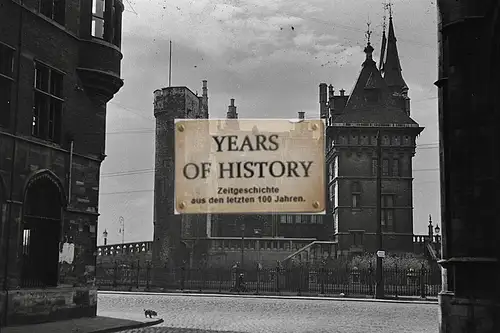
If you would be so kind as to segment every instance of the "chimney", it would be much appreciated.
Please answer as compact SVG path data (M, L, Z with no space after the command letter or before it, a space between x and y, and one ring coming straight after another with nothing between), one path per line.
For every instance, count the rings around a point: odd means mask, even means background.
M328 102L327 101L327 84L325 83L321 83L319 86L319 95L320 99L319 100L320 104Z
M327 116L327 84L325 83L320 83L319 88L319 93L320 113L320 118L325 119Z
M301 119L305 119L305 112L301 111L299 112L298 113L298 118Z
M345 91L346 90L342 89L340 91L340 96L345 96Z
M236 106L234 105L235 99L231 98L233 99L230 99L230 104L228 107L228 109L226 117L228 119L238 119L238 115L236 111Z
M207 80L203 80L202 83L203 96L208 96Z
M332 100L334 97L334 89L332 84L330 84L328 88L329 90L329 100Z
M209 118L208 103L208 95L207 80L203 80L202 83L202 89L201 106L204 116L207 120Z

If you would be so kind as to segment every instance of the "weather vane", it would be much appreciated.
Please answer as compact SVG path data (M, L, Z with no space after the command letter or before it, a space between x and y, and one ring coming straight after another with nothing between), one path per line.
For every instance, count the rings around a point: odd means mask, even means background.
M392 4L391 0L386 1L383 5L384 5L384 10L388 10L389 12L389 17L392 18ZM384 17L385 19L385 14Z
M369 20L367 23L367 31L365 32L365 36L367 39L367 43L370 44L370 39L373 32L373 31L370 30L370 27L371 23Z

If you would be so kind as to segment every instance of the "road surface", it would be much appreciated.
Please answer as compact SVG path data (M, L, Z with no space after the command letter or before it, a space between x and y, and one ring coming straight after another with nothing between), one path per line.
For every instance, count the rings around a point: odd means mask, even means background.
M144 309L152 309L158 312L158 317L164 319L164 323L155 327L125 331L129 333L166 333L237 332L268 333L280 332L295 333L319 333L323 332L362 333L366 332L375 333L430 333L438 332L438 304L417 304L350 301L283 299L206 296L120 294L98 294L98 315L132 319L144 318Z

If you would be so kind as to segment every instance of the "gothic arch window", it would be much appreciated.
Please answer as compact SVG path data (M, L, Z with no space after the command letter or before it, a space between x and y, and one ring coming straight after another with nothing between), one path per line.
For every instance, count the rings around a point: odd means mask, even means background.
M63 200L62 189L56 177L48 173L40 173L32 178L26 189L23 209L22 256L21 283L21 287L53 287L58 285L60 242L62 238L61 232L62 228L62 210Z
M403 144L406 145L410 145L410 137L407 135L403 137Z
M382 144L386 146L389 146L390 144L390 137L388 135L384 135L382 138Z

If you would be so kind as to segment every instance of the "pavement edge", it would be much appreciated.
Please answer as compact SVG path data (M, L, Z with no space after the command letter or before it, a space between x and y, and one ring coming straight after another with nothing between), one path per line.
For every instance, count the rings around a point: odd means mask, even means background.
M438 304L437 300L420 299L416 300L400 299L384 299L364 298L342 297L312 296L299 296L277 295L258 295L236 294L220 294L206 293L184 292L140 292L118 291L106 291L98 291L98 294L113 294L117 295L121 294L126 295L138 295L175 296L207 297L223 297L246 298L286 299L301 300L316 300L339 301L351 301L364 302L387 303L416 304L423 304L436 305Z
M90 333L109 333L120 332L128 330L144 328L154 326L162 323L165 321L162 319L158 319L153 321L147 322L140 322L137 324L133 324L124 326L108 328L89 332Z

